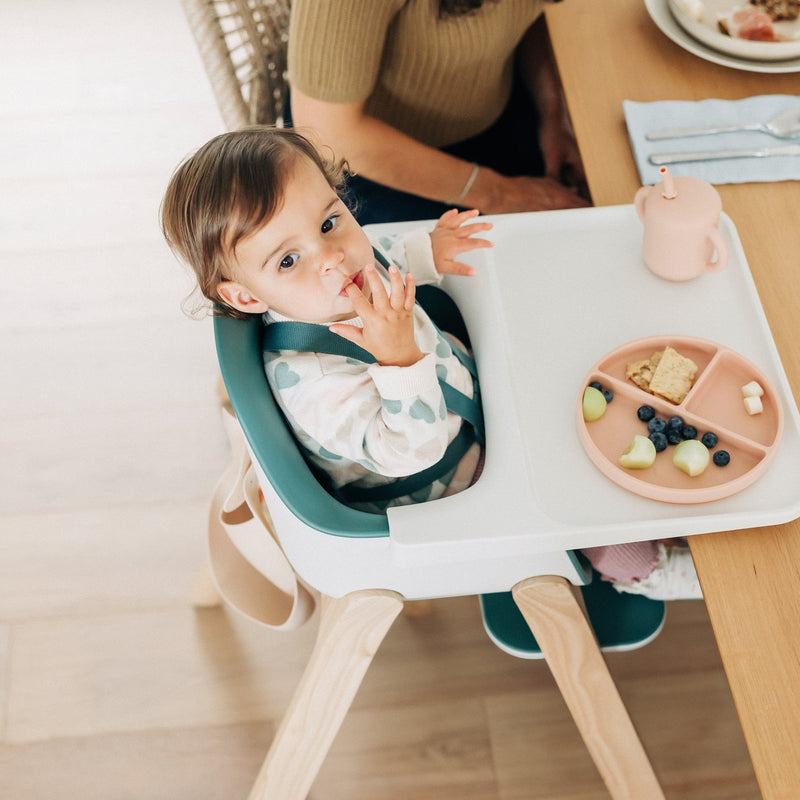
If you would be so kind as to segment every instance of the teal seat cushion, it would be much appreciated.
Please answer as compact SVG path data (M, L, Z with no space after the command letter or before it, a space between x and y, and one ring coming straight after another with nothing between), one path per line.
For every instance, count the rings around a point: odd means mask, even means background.
M594 571L592 582L580 587L591 625L602 649L633 649L648 643L660 632L665 618L665 604L642 596L618 593L609 582L601 580L598 574ZM502 592L481 595L480 601L484 625L490 636L500 648L518 657L529 658L541 657L541 650L510 592Z

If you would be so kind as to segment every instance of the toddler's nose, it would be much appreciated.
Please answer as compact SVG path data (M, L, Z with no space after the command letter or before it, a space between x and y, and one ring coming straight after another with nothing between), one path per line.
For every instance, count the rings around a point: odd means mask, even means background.
M344 272L344 253L338 249L328 248L321 253L320 266L322 272L327 272L333 270L338 270Z

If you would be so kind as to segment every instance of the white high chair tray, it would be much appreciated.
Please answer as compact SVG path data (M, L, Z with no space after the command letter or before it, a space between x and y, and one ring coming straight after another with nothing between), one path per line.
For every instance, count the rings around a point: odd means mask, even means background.
M475 251L463 258L478 269L474 278L445 277L443 288L456 300L467 322L480 374L487 431L486 464L480 482L463 494L431 503L389 510L393 558L405 565L496 557L500 547L505 555L539 553L604 544L763 526L800 517L800 418L771 334L734 223L724 213L719 226L731 252L728 267L681 284L667 281L650 274L641 258L642 227L632 205L488 217L494 248ZM771 382L784 409L785 427L772 464L754 484L731 497L694 505L676 505L641 497L618 486L596 468L581 446L575 419L575 403L589 369L605 354L634 339L662 335L699 337L717 342L751 360ZM419 226L418 222L369 226L370 234L402 232Z

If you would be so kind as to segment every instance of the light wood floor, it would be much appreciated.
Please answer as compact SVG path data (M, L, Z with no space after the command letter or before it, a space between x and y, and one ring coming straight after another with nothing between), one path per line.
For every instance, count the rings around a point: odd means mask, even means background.
M0 443L0 796L5 800L234 800L245 796L310 649L314 625L294 634L266 635L225 610L194 611L187 598L191 579L202 559L206 502L226 454L216 415L216 371L209 324L187 320L178 309L190 283L159 238L157 209L167 178L181 156L223 129L177 0L3 0L0 42L3 64L0 85L0 360L4 368ZM401 618L387 636L312 792L313 800L593 800L608 797L543 662L520 661L498 651L483 633L475 597L437 601L429 618ZM759 795L702 602L672 604L664 633L645 650L609 656L610 666L671 800L751 800Z

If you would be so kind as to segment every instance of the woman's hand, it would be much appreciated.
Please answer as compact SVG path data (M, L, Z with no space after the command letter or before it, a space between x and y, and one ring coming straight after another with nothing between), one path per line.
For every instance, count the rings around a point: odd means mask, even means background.
M546 176L554 179L585 198L589 197L584 168L565 107L558 113L545 116L541 122L539 134L540 146L545 164Z
M363 323L363 328L342 324L331 324L328 329L370 352L382 366L410 366L425 356L415 342L413 313L415 298L415 283L412 275L406 276L405 285L397 267L393 264L389 266L390 290L389 296L373 264L368 264L364 271L371 290L371 302L353 282L346 287L346 292Z
M528 29L517 51L517 58L521 76L539 112L539 144L545 163L545 183L539 187L523 189L523 194L528 194L528 200L520 199L524 203L536 202L540 207L531 209L507 209L512 210L538 210L579 207L589 205L585 198L589 197L585 174L569 116L565 98L548 34L544 15L540 15L536 22ZM476 203L484 213L498 213L490 211ZM561 187L555 187L552 182L559 183Z
M472 238L475 234L489 230L494 226L489 222L466 223L481 213L476 209L460 212L453 207L442 215L430 235L435 267L439 274L453 274L470 276L475 274L475 269L455 260L461 253L480 248L493 247L493 243L487 239Z
M561 209L585 207L591 203L552 177L533 177L525 176L507 177L482 166L468 198L471 203L478 207L483 214L492 214Z

